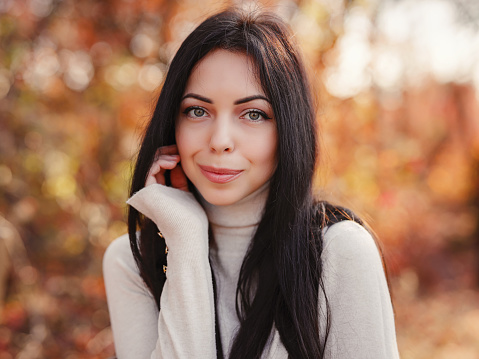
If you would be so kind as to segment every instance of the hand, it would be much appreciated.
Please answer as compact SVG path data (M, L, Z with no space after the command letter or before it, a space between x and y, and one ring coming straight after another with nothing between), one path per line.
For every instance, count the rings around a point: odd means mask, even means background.
M150 169L146 179L145 186L158 183L164 185L165 185L165 170L170 170L171 187L185 191L188 191L188 187L187 178L180 165L180 158L176 144L174 145L160 147L155 154L155 159Z

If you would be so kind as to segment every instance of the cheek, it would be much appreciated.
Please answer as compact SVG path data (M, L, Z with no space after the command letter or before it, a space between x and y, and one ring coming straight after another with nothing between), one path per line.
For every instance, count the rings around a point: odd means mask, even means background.
M180 156L186 155L191 152L194 141L194 137L191 134L191 132L188 127L183 124L181 120L176 123L175 136L176 142Z
M276 167L277 161L277 136L276 131L270 131L267 136L263 136L261 140L257 142L256 146L251 146L251 152L254 156L256 158L256 162L261 165L264 170L272 173Z
M180 155L185 152L188 142L185 137L183 132L181 131L179 126L177 124L177 127L175 131L175 136L176 144L178 148L178 151Z
M181 124L177 123L175 134L176 143L178 148L178 153L180 156L180 160L182 168L188 178L192 175L193 162L193 157L197 150L197 140L198 136L195 136L194 132L190 131L187 126L181 126Z
M269 170L270 170L270 175L272 175L276 168L277 164L277 146L276 141L273 145L267 149L270 151L267 151L267 156L265 156L265 165L267 165Z

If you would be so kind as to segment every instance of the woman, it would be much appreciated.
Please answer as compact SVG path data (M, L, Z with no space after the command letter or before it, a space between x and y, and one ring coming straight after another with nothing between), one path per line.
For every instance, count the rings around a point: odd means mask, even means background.
M104 258L104 274L116 351L119 358L398 358L393 312L380 254L372 237L350 211L313 199L312 182L317 156L315 116L311 95L302 62L285 25L278 19L268 14L246 14L230 10L210 17L195 29L183 43L172 61L153 115L145 133L134 172L129 202L129 235L118 238L109 247Z

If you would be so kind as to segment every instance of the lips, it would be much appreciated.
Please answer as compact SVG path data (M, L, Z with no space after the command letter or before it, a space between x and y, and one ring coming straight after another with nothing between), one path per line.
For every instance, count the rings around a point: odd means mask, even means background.
M214 183L227 183L232 181L238 177L242 174L243 170L237 170L225 168L219 168L208 166L204 166L200 165L199 167L203 175L210 181Z

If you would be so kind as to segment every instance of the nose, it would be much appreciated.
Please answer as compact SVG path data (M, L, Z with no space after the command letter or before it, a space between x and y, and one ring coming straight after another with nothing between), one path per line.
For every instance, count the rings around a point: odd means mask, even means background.
M233 124L231 119L226 116L222 116L217 118L212 125L210 140L210 151L218 153L225 153L232 152L234 149L233 128Z

